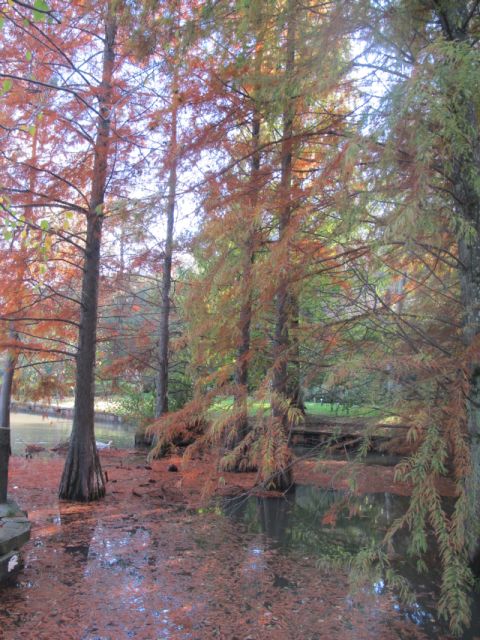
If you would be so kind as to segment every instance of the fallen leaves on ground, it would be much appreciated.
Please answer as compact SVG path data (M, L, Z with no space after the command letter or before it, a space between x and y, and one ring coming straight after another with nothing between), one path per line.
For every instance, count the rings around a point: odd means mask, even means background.
M122 640L187 639L262 640L371 639L388 640L425 638L423 632L393 609L394 598L365 591L350 596L347 576L338 571L319 570L310 559L287 554L269 546L263 535L247 533L239 524L209 511L199 514L192 506L199 504L207 478L219 485L211 465L199 462L183 474L181 460L175 458L180 473L167 473L168 461L155 461L147 466L144 456L130 452L107 452L101 457L109 478L107 497L99 503L79 504L59 502L56 493L64 459L11 459L11 495L28 511L33 524L32 539L24 549L25 566L15 584L3 587L0 608L1 637L5 640ZM251 486L254 474L222 474L221 490L228 486L232 475L236 488Z

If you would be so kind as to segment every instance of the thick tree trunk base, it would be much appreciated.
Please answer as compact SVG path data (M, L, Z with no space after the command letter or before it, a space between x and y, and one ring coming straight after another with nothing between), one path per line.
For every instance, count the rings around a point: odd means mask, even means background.
M152 435L148 435L144 432L136 432L134 438L134 443L135 447L142 448L148 448L152 447L154 443L154 439Z
M235 456L233 451L232 453L225 456L219 461L218 467L219 471L237 473L245 473L258 471L258 465L249 459L249 455L241 455Z
M15 366L15 357L9 353L2 372L2 379L0 395L0 504L6 502L8 489L8 475L9 459L11 455L10 413L11 397L12 388ZM16 335L10 327L9 334L11 338L16 339Z
M264 482L265 489L269 491L274 491L285 492L290 490L294 487L293 474L290 468L286 468L278 471L267 479Z
M473 556L470 562L470 567L473 573L476 578L480 578L480 547Z
M291 406L296 408L297 409L304 415L306 414L306 408L305 403L303 399L303 394L299 394L301 395L297 395L293 396L290 402Z
M8 478L9 460L11 452L10 447L10 432L6 429L1 429L0 432L0 504L7 502Z
M170 442L163 442L154 446L152 451L150 455L151 455L152 459L160 459L165 458L173 454L175 449L175 445Z
M472 443L470 447L471 463L471 474L467 477L466 486L467 498L469 502L469 515L466 528L467 538L468 553L472 568L476 575L480 575L480 448L477 423L478 413L476 409L469 407L470 411L469 420L469 429L472 436ZM474 400L478 403L478 389Z
M102 471L98 454L94 444L93 447L87 454L90 459L87 463L84 459L80 460L81 454L75 451L70 448L62 476L59 491L59 498L70 501L87 502L98 500L105 496L105 479Z
M9 456L9 448L0 445L0 504L4 504L7 500L8 478Z
M286 492L294 486L293 478L292 465L293 459L291 450L288 445L289 435L289 431L287 417L282 415L279 410L278 415L266 421L263 426L263 433L260 437L260 442L261 458L259 462L261 482L267 491L277 491Z
M249 424L247 418L242 417L235 423L234 430L234 437L228 438L225 444L224 455L219 461L218 468L220 471L227 472L241 473L254 472L258 471L258 465L253 456L252 448L255 438L252 428Z

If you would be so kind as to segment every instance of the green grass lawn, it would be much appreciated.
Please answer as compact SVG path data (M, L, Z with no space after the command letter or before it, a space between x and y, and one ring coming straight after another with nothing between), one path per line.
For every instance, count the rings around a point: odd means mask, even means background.
M344 416L357 417L378 416L380 413L377 407L362 405L364 406L354 405L348 408L346 406L329 403L322 403L306 402L305 405L307 415L330 416Z
M361 406L355 405L349 408L345 406L333 403L305 402L307 415L315 416L336 417L373 417L380 416L380 412L378 408L370 406ZM116 413L121 396L100 397L95 398L95 410ZM230 410L233 405L233 397L228 397L218 400L210 407L210 413L217 413ZM269 405L267 401L260 401L249 399L249 411L250 415L255 415L260 411L269 411ZM57 404L62 407L73 407L74 402L74 398L65 398L53 404Z
M345 406L334 403L305 402L305 406L307 415L317 416L334 417L344 416L353 417L360 417L379 416L379 408L366 406L353 406L349 408ZM216 401L209 410L213 413L227 411L233 407L233 398L229 397ZM268 411L269 407L268 402L249 400L249 413L254 416L260 411Z

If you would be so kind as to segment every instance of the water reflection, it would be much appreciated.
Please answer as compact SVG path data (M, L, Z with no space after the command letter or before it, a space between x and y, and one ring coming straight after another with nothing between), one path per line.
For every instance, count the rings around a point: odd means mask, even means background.
M370 629L374 638L419 637L388 607L390 599L380 595L385 586L378 582L379 595L369 593L358 603L349 597L342 572L317 572L314 560L298 561L298 557L280 552L281 544L304 551L311 558L314 551L305 532L309 530L308 519L332 541L332 527L322 527L321 516L332 502L333 494L326 497L303 486L285 500L252 500L239 503L236 517L249 521L255 534L245 534L243 528L222 517L163 507L149 499L108 498L102 504L70 505L53 500L37 505L31 513L35 520L32 542L26 550L26 568L16 587L1 595L9 613L3 619L0 606L0 625L8 625L6 639L37 638L36 629L42 629L42 637L70 638L66 630L73 630L76 638L87 640L137 638L177 638L183 640L215 638L332 638L332 630L340 629L339 636L353 640L369 638ZM395 625L408 631L408 636L385 632ZM370 517L375 510L370 499L363 506ZM264 531L276 539L274 550ZM360 540L358 534L352 534L353 544ZM395 502L387 506L391 514ZM386 509L384 500L378 510Z
M30 414L11 413L11 431L12 451L14 455L23 455L25 451L25 446L29 444L37 444L48 450L69 438L71 430L71 421L63 418L44 417ZM110 423L95 423L95 432L97 440L107 442L111 440L116 448L125 449L134 447L134 436L135 428L130 425Z
M279 498L243 497L227 500L223 506L226 514L246 524L249 531L257 533L264 533L279 546L311 553L316 550L323 557L331 552L334 557L339 553L351 555L372 540L380 541L389 524L403 513L408 503L408 498L387 494L367 494L351 502L342 492L330 490L321 490L311 486L297 485L294 490Z
M348 563L362 548L381 541L389 525L404 513L408 504L408 498L387 493L368 494L348 499L346 494L339 491L326 490L311 486L297 485L295 490L280 498L269 498L245 496L224 501L222 505L225 514L245 525L250 532L267 536L271 545L312 558L313 562L323 564L331 562ZM394 608L406 618L421 626L429 637L437 638L440 633L446 633L446 628L436 620L435 602L438 596L440 579L438 558L432 554L426 558L427 573L419 573L413 560L406 556L407 541L405 534L401 532L395 538L396 557L393 562L394 567L408 582L413 592L418 594L415 604L407 608L398 602ZM480 611L474 601L472 628L464 634L464 640L475 639L480 631ZM373 593L380 595L386 591L385 581L379 577L370 585Z

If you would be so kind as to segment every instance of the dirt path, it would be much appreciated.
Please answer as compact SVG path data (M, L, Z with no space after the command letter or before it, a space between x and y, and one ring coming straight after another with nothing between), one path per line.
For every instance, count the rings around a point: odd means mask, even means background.
M394 610L392 596L362 592L353 597L348 594L347 577L341 572L318 571L311 559L289 556L268 547L264 536L245 533L238 524L211 512L200 514L191 507L219 480L207 465L201 472L168 473L165 460L148 466L143 455L107 452L101 456L109 478L107 498L102 503L87 505L59 503L55 495L64 459L12 459L11 493L28 512L33 522L32 538L25 549L25 566L15 585L2 588L0 600L0 637L5 640L117 640L192 639L256 640L375 639L384 640L425 638L422 632ZM235 476L237 484L251 483L252 478Z

